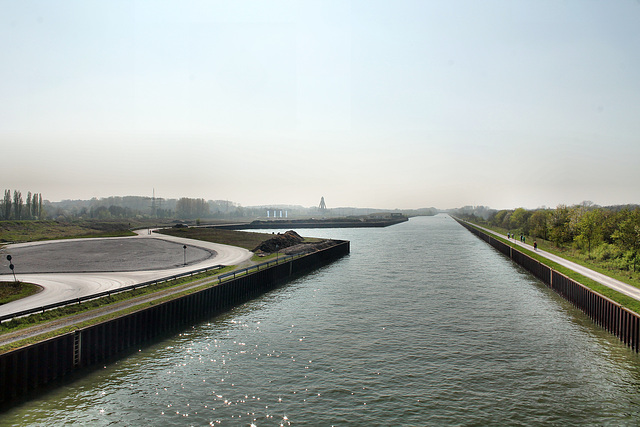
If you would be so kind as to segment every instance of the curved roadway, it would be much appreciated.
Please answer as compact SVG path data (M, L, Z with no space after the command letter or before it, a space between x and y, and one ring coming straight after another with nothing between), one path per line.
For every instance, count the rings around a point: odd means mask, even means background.
M0 315L4 315L101 292L158 279L216 265L238 265L250 259L253 253L245 249L232 246L165 235L157 233L149 234L148 229L135 231L139 235L132 237L98 239L112 241L119 238L124 243L123 252L127 247L127 241L143 239L161 239L165 242L199 248L201 252L206 251L209 255L200 255L199 260L180 266L175 263L169 264L169 268L159 269L142 269L137 271L42 273L20 273L17 265L16 269L18 280L37 284L43 287L43 291L29 297L6 304L0 306ZM20 248L51 244L50 241L6 246L2 251L2 269L9 272L5 255L11 253L12 248ZM13 281L13 274L1 274L0 281ZM183 252L179 251L181 257Z

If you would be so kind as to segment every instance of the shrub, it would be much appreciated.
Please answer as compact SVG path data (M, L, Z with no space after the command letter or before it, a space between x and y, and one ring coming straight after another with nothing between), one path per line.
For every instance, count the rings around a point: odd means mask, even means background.
M603 243L598 246L592 250L592 257L598 261L607 261L612 260L621 256L621 251L614 244Z

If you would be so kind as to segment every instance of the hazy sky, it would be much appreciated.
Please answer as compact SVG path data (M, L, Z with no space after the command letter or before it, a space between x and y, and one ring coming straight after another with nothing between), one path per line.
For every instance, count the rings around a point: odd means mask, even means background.
M328 207L348 206L386 208L455 207L484 204L495 208L554 206L589 200L601 205L640 203L640 1L631 0L272 1L60 1L0 0L0 188L42 193L49 200L152 194L165 198L190 197L231 200L245 206L263 204L317 205L323 195Z

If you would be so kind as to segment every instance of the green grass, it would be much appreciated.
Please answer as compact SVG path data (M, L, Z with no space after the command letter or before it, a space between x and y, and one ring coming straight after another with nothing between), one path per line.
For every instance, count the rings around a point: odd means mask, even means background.
M206 241L240 247L250 250L254 249L263 242L273 237L271 233L260 233L210 228L174 228L164 229L160 231L163 234L186 238Z
M41 313L35 313L29 316L19 318L0 323L0 335L65 317L86 312L90 310L101 308L114 303L149 294L188 283L234 270L235 266L229 266L218 270L205 272L195 275L156 284L124 292L117 293L112 295L88 301L78 304L69 305Z
M5 242L12 242L17 243L57 239L101 237L112 237L131 236L135 234L130 230L134 223L127 221L95 221L81 220L68 222L47 220L45 221L0 221L0 243Z
M98 237L132 235L128 228L132 223L116 222L91 222L64 223L53 221L1 221L0 226L0 241L9 241L16 242L67 238ZM219 270L213 271L115 294L105 297L48 311L0 323L0 334L6 334L100 308L136 297L154 293L234 270L237 266L229 266ZM166 234L241 247L251 250L264 241L273 237L271 233L259 233L207 228L170 228L162 231ZM73 330L113 318L193 292L212 285L210 282L196 288L164 297L94 319L76 324L0 347L0 353L47 338L60 335ZM276 259L276 253L263 257L254 256L251 261L259 263ZM306 242L315 242L323 239L305 238Z
M43 289L41 287L34 284L17 281L18 282L0 282L0 305L8 303L19 299L24 298L37 293Z
M13 241L26 241L67 238L116 236L133 234L128 229L130 222L114 221L108 222L88 221L73 223L62 223L54 221L1 221L0 228L4 232L2 236ZM214 275L222 274L234 270L236 266L229 266L222 269L145 287L78 304L64 307L5 322L0 325L0 334L9 332L65 317L81 313L132 298L152 293ZM273 236L269 233L258 233L206 228L197 228L181 229L171 228L166 230L166 234L242 247L250 250ZM28 296L40 290L39 286L23 283L17 290L13 283L0 284L0 304ZM258 263L276 259L276 253L265 257L253 256L252 261Z
M570 269L560 265L540 255L534 251L528 250L506 239L506 232L504 232L505 238L493 235L491 236L537 260L543 264L557 271L600 294L605 296L634 312L640 314L640 301L616 291L610 288L580 274ZM547 241L544 247L545 251L567 259L562 253L555 253L550 249L551 245ZM572 261L583 266L597 270L579 260L573 259L569 259ZM629 280L625 280L618 278L617 279L636 287L640 287L635 283L629 283ZM598 271L604 274L616 278L607 271ZM503 230L495 230L494 227L487 227L483 225L483 227L500 232ZM542 249L540 243L542 239L537 239L539 244L538 248ZM533 240L526 239L530 244Z
M36 335L1 346L0 347L0 354L25 346L39 342L53 337L62 335L75 330L85 328L103 322L134 312L152 306L157 305L169 300L176 299L189 294L194 293L211 286L212 284L208 283L197 287L150 301L143 302L137 305L103 315L95 318L65 326L52 331ZM61 317L67 317L81 312L62 315ZM44 323L55 319L47 319L38 323ZM99 307L93 307L83 311L91 310ZM103 303L101 306L108 305ZM194 281L197 280L194 275Z
M559 248L553 242L538 238L526 236L526 243L533 244L534 240L538 242L538 248L547 252L558 256L623 282L638 288L640 288L640 272L635 272L611 267L609 263L599 262L593 258L589 259L587 255L573 248ZM506 236L507 230L497 227L482 224L481 226L505 236L502 240L508 243Z
M107 306L114 303L142 295L157 292L163 289L197 281L210 276L221 274L234 270L236 266L230 266L217 271L204 273L190 277L160 284L86 302L81 304L69 306L19 319L13 320L0 324L0 334L14 332L29 327ZM0 354L53 337L61 335L124 315L199 291L212 286L214 282L208 281L199 286L142 303L94 318L58 328L53 331L35 335L0 347ZM249 273L245 271L241 271L240 275Z

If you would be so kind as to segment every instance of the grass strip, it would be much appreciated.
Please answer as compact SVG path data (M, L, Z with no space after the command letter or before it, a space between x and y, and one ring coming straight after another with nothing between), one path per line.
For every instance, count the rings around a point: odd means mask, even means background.
M33 344L80 329L84 328L144 309L171 300L176 299L189 294L194 293L212 286L212 282L200 286L160 298L145 302L100 316L94 318L58 328L52 331L36 335L4 345L0 346L0 354L19 348Z
M199 228L194 227L190 228L170 228L159 230L160 233L178 237L205 241L210 242L223 244L240 247L249 250L253 250L263 242L273 237L271 233L263 233L247 232L214 228Z
M200 240L240 247L251 251L265 241L274 237L274 235L270 233L247 232L243 231L221 229L217 228L193 227L189 228L165 228L157 232L177 237ZM324 240L319 238L307 238L303 241L309 243L318 242Z
M602 284L594 280L584 276L568 268L558 264L534 252L521 247L508 240L496 235L489 236L500 241L517 250L535 259L541 263L559 272L590 289L616 302L626 308L640 315L640 301L621 293ZM481 232L486 234L486 232L473 224L467 223ZM576 260L571 261L589 268L582 263ZM607 272L601 272L602 274L609 275Z
M92 310L108 306L108 305L175 287L225 273L233 270L236 266L229 266L219 270L205 272L190 276L163 282L122 292L76 304L69 305L39 313L6 321L0 324L0 335L70 316L80 314Z
M526 236L528 242L537 241L539 249L593 270L638 288L640 288L640 273L612 268L603 265L592 259L588 259L584 256L576 256L577 251L572 249L563 249L559 248L549 241L539 238L533 238ZM506 235L507 231L502 228L490 225L482 224L474 224L468 221L467 223L477 228L480 227L491 230L501 235ZM503 242L510 242L504 239L501 239ZM497 238L502 237L493 235L491 236Z
M46 332L0 346L0 354L25 346L30 345L51 338L62 335L75 330L85 328L106 321L175 299L197 292L218 284L214 277L213 281L208 281L199 286L194 287L178 292L115 311L88 320L76 322L71 325L63 326L52 331ZM120 301L110 301L93 307L87 307L76 312L62 314L54 318L44 319L38 323L44 323L61 318L81 314L88 311L106 307ZM187 283L196 282L215 275L203 273L201 274L192 276L193 280L184 281ZM236 278L252 273L247 269L242 269L235 276ZM218 275L229 270L233 270L234 267L230 267L222 272L219 270L214 273ZM234 276L228 276L219 283L223 283L229 280L233 280ZM99 300L113 298L111 297L104 297L102 298L90 301L87 303L99 302ZM155 293L161 289L156 289L147 293ZM142 295L134 295L124 300L140 296ZM34 324L30 324L21 327L30 327L35 325ZM129 291L122 294L132 293L136 291ZM11 331L22 329L18 327ZM56 311L61 309L51 311Z
M18 282L0 282L0 305L8 303L37 293L41 291L43 287L29 283L17 281Z
M21 221L12 220L8 221L0 221L0 242L11 242L15 243L61 239L84 238L111 237L117 237L132 236L136 234L131 231L132 226L141 226L138 221L86 221L82 220L72 221L37 220Z

